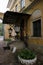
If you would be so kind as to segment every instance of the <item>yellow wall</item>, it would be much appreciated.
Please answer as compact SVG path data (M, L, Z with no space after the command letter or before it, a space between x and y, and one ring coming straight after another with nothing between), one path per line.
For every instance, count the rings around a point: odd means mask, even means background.
M16 12L15 11L15 8L17 4L18 6L18 13L20 10L20 0L17 0L11 10L12 11Z
M22 9L21 10L20 0L17 0L11 10L11 11L15 11L15 6L18 5L18 12L22 11L28 7L32 2L33 1L25 0L25 7Z
M10 28L10 25L6 24L4 24L4 33L5 39L9 39L9 30L8 29ZM12 34L11 32L12 38L10 39L13 39L14 34L15 36L15 32L13 28L14 27L11 27L12 29Z
M32 44L38 44L38 45L41 45L42 44L43 45L43 15L42 15L43 14L43 2L42 1L36 5L32 7L32 9L30 9L29 11L27 11L27 13L31 13L31 17L28 19L28 23L27 23L28 45L30 43L31 44L32 43ZM34 20L41 19L41 37L32 37L33 34L33 26L32 26L32 23ZM41 11L41 15L40 16L37 16L38 17L34 16L34 19L32 19L33 17L32 14L37 10L40 10ZM38 13L37 14L38 14ZM35 17L36 17L36 18Z
M8 29L9 29L9 25L5 24L4 25L4 33L5 39L8 39L9 38L9 34Z

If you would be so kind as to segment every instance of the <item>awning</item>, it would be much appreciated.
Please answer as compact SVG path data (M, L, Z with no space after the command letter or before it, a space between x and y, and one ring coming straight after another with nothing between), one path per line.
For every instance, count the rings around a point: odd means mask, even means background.
M4 24L14 24L18 22L19 21L21 21L21 19L27 20L30 16L30 14L21 13L9 11L8 11L4 14L3 23Z

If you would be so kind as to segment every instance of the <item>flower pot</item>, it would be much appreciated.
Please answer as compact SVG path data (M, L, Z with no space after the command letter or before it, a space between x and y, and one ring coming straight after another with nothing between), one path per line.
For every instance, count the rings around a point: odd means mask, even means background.
M37 57L36 57L33 59L27 59L29 60L24 59L19 56L18 57L19 60L22 64L31 65L35 63L36 63Z

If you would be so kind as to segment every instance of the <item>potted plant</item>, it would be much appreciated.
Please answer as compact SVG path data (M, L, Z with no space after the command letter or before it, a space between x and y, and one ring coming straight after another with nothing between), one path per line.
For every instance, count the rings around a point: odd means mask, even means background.
M25 49L23 49L19 52L18 57L19 61L23 64L30 64L28 65L33 64L36 62L37 58L35 54L35 52L34 54L31 50Z

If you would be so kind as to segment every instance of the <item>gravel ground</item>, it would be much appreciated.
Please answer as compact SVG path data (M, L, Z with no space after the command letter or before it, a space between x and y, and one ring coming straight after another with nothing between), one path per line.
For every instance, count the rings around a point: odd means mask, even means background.
M17 58L17 52L20 50L17 50L15 53L12 53L12 51L11 50L5 50L3 49L3 45L2 44L0 45L0 65L24 65L22 64L18 61L18 58ZM41 55L39 53L37 54L38 59L37 60L36 64L33 65L43 65L43 61L40 60ZM24 64L25 65L25 64Z
M5 50L5 51L1 49L0 50L0 65L22 65L18 60L17 56L16 55L17 52L13 53L9 50ZM33 65L43 65L43 62L42 62L38 59L36 63L36 64ZM39 57L40 57L40 56L39 55Z

